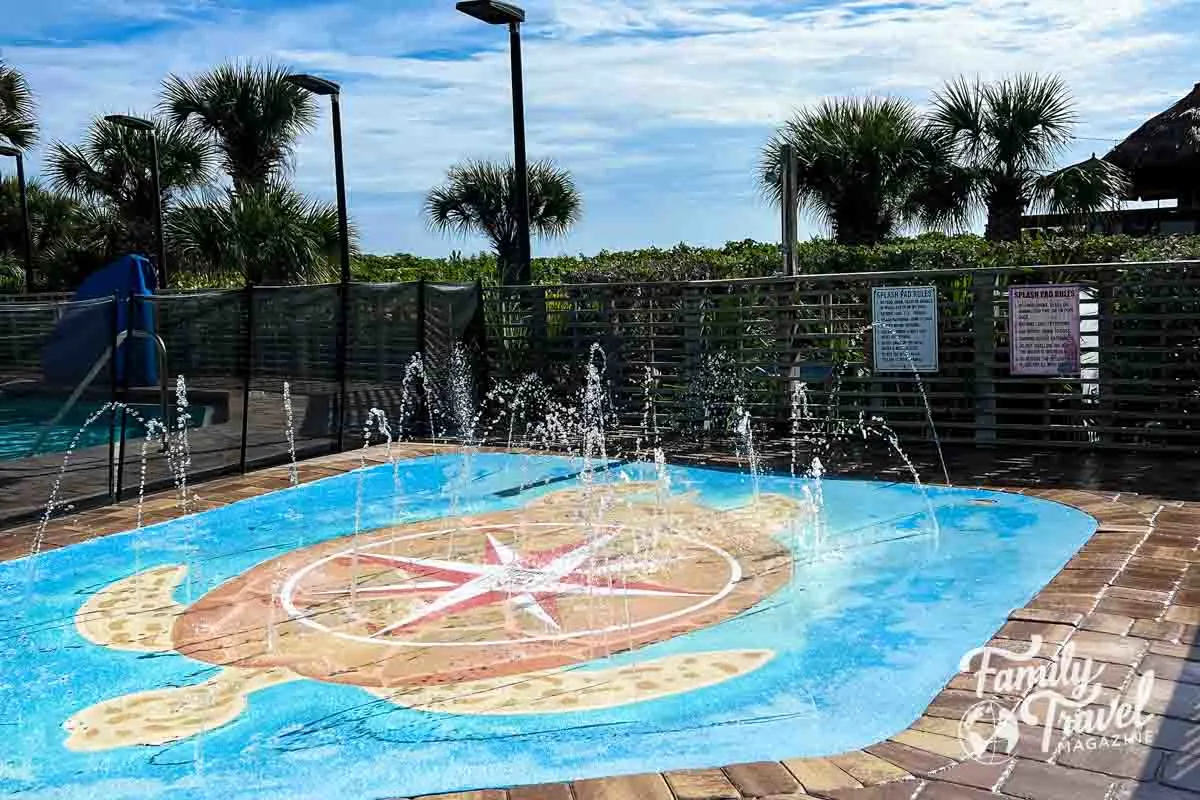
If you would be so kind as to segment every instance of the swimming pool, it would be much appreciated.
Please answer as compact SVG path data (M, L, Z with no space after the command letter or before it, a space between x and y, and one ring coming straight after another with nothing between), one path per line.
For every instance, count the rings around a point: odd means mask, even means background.
M821 529L803 514L806 482L699 468L669 467L670 490L655 482L654 465L616 465L581 487L578 463L562 457L485 454L425 458L339 476L144 529L1 565L0 717L21 732L0 757L0 785L25 797L375 798L835 753L875 743L908 725L957 669L958 661L1049 580L1096 528L1083 512L1037 498L965 489L930 489L927 495L908 485L826 479Z
M0 460L14 460L28 457L36 444L38 454L65 451L90 415L103 406L103 402L80 401L54 426L46 427L61 408L65 398L17 397L0 395ZM97 420L81 434L78 447L108 446L110 431L106 417ZM126 439L130 440L144 438L145 428L131 415L127 418ZM145 419L157 419L162 415L158 405L131 405L132 410ZM194 407L188 410L193 425L204 424L206 408Z

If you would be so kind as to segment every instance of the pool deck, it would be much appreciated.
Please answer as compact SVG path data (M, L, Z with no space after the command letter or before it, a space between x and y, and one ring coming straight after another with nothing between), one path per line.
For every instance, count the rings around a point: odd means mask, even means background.
M0 460L0 529L19 520L38 518L47 504L51 485L62 475L62 500L87 506L106 502L109 491L109 446L104 444L79 448L65 461L65 452L51 452L14 460ZM231 391L227 400L227 417L221 422L188 429L191 460L190 476L237 469L242 435L242 395ZM281 433L287 428L283 411L278 400L258 394L251 397L247 408L252 423L247 428L247 457L252 462L280 463L288 458L288 446ZM145 476L148 487L166 487L172 484L172 468L156 446L148 449ZM124 496L136 495L139 477L141 438L127 441L124 480ZM329 452L330 442L323 439L309 439L299 436L296 445L299 456ZM293 399L296 418L303 418L309 398L298 394Z
M1200 800L1200 504L1125 492L1040 488L1000 488L1074 506L1099 521L1098 531L1055 578L1022 608L1013 610L990 644L1013 651L1027 650L1031 637L1039 636L1057 650L1070 641L1077 658L1089 657L1104 667L1095 708L1106 708L1116 697L1130 703L1139 674L1154 671L1154 690L1145 709L1151 718L1138 743L1095 749L1041 750L1042 728L1022 726L1015 759L990 766L965 759L958 736L960 718L983 697L1013 708L1023 695L976 694L974 674L962 673L953 678L916 721L889 739L859 750L826 757L728 765L703 769L575 781L571 783L484 790L438 796L447 800L732 800L743 798L818 798L855 800L1020 798L1024 800ZM52 520L40 548L50 550L133 528L137 514L133 501ZM277 467L197 485L192 508L202 511L288 487L288 467ZM358 468L364 455L369 464L385 462L383 447L308 460L299 465L299 478L304 483ZM0 532L0 561L29 555L39 527L34 522ZM147 497L143 523L150 524L180 516L172 491ZM448 449L433 445L406 444L395 447L401 458L413 458Z

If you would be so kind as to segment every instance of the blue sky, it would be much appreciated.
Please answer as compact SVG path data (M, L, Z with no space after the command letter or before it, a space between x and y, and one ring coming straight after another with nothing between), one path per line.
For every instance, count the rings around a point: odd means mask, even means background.
M1061 72L1077 95L1081 137L1063 163L1103 150L1200 81L1194 65L1195 31L1200 30L1200 3L1188 0L791 0L529 0L524 51L530 158L551 157L575 174L584 198L584 220L568 238L535 244L536 254L571 253L677 243L718 244L739 238L777 239L776 214L755 190L754 169L760 147L793 108L826 96L887 93L926 103L930 90L959 73L990 78L1025 70ZM25 72L38 96L45 140L76 141L94 114L150 111L166 73L193 74L225 58L268 58L342 82L349 202L365 250L433 255L483 249L481 240L447 239L427 230L419 214L422 196L453 162L468 157L507 157L512 150L507 36L454 12L452 0L105 0L5 0L0 56ZM328 119L299 147L294 176L304 191L332 198ZM805 220L802 235L822 235L819 224Z

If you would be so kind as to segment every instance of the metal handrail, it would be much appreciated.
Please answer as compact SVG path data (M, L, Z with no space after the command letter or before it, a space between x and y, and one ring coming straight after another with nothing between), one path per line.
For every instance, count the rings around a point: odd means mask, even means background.
M120 331L114 344L108 346L52 419L44 425L44 429L31 448L27 457L31 457L35 455L49 433L70 411L83 393L92 383L106 364L111 360L115 349L120 347L131 335L135 338L151 338L155 341L160 377L160 413L164 426L169 425L168 414L168 396L167 353L165 343L159 335L140 330Z

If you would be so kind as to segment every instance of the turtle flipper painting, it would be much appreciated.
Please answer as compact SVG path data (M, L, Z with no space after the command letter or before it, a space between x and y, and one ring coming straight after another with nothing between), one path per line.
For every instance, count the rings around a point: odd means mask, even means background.
M665 482L651 466L632 464L580 484L565 458L476 454L470 459L441 456L351 473L136 531L1 565L0 717L21 734L0 758L0 788L23 797L374 798L838 752L874 742L906 724L956 668L958 655L986 638L1005 614L1049 578L1095 527L1088 516L1052 503L992 493L829 481L820 492L789 478L672 467ZM1005 562L1024 578L991 579Z

